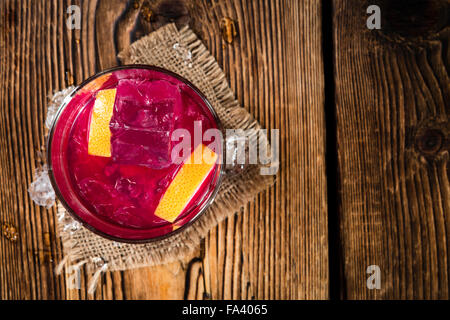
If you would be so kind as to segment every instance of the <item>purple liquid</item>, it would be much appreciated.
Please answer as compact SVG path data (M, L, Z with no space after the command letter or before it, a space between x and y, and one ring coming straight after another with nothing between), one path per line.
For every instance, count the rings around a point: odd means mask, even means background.
M163 73L144 69L114 71L108 80L93 90L80 90L66 108L73 102L80 106L66 143L67 174L70 178L73 191L96 218L85 217L96 229L114 236L122 236L115 231L108 232L108 225L112 225L147 231L147 236L156 237L172 232L173 228L172 224L154 215L155 210L160 200L182 165L171 162L171 153L173 146L171 139L172 132L178 128L184 128L190 132L192 139L191 150L194 150L194 121L201 121L202 131L217 127L215 119L201 98L181 80ZM88 155L89 127L96 93L100 90L117 88L113 115L110 122L111 138L111 158ZM174 223L178 227L191 220L192 216L188 213L195 207L203 200L213 180L214 169L200 189L183 212ZM53 170L57 181L58 170ZM84 217L80 210L80 218Z

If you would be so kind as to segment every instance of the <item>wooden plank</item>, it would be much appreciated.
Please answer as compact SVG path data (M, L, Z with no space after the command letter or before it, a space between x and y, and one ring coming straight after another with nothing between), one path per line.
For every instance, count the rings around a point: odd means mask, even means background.
M448 116L450 104L449 59L448 1L378 1L334 0L334 36L337 130L340 195L341 234L345 277L341 296L352 299L380 298L403 299L449 299L449 281L450 189L448 172L449 130ZM366 27L367 7L375 3L381 7L382 30L370 30ZM366 269L371 265L378 265L381 270L381 290L370 290L366 285Z
M0 153L1 164L0 179L2 187L1 197L0 224L9 223L17 227L18 233L18 241L10 241L4 236L0 237L0 276L0 298L30 299L41 298L65 298L64 277L56 277L53 271L56 261L61 259L61 245L55 235L55 210L47 210L34 205L28 196L27 189L31 181L34 168L42 162L42 157L38 156L44 141L44 123L45 119L44 106L47 100L47 94L65 85L63 78L65 67L65 63L57 64L53 58L57 48L50 46L57 43L57 17L56 12L60 6L55 2L51 8L49 1L1 1L0 43L1 68L0 111L1 115L0 136L2 147Z
M223 222L205 239L204 275L198 277L198 290L204 286L206 295L214 299L326 299L328 295L328 256L324 125L324 85L321 43L321 5L319 1L224 1L213 3L205 1L203 5L196 6L191 23L223 68L238 99L261 123L264 128L279 128L281 137L280 159L282 163L276 186L261 195L238 215ZM239 35L232 44L227 44L220 37L220 20L226 17L234 19Z
M15 225L19 231L19 241L13 242L0 236L0 298L135 299L190 298L328 298L328 268L323 100L324 96L321 43L320 3L316 1L221 1L138 1L139 13L133 1L122 0L72 1L19 1L2 1L0 25L0 78L3 84L0 88L0 141L4 147L0 152L0 182L2 186L0 220ZM89 276L83 273L81 290L67 290L64 277L56 277L53 272L56 263L62 258L60 241L55 236L55 212L35 206L28 197L27 188L32 179L31 173L39 160L34 151L43 145L45 110L48 94L71 84L76 84L97 71L117 64L116 53L131 41L171 20L181 24L188 22L202 39L223 68L238 99L265 127L281 129L281 168L276 186L261 195L238 215L225 221L211 232L197 252L182 261L162 266L104 274L95 296L88 296L86 286ZM238 37L230 44L223 42L219 21L225 16L237 21ZM69 30L65 24L67 7L72 4L80 5L82 15L82 30ZM144 10L151 10L153 18L143 14Z

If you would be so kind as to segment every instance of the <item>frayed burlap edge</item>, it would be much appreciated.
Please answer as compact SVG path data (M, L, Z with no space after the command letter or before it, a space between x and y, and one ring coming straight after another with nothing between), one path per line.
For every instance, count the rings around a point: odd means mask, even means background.
M88 292L93 293L102 272L124 270L166 263L182 258L198 247L201 240L207 235L208 231L229 216L236 213L259 193L274 183L274 176L260 174L261 166L252 164L239 174L225 176L215 200L201 217L185 230L166 239L146 244L131 244L114 242L99 236L81 226L67 213L62 205L58 202L58 232L62 240L64 257L56 269L57 274L65 268L69 274L74 274L84 265L93 275L88 284ZM126 64L149 64L162 67L177 73L186 78L199 88L212 104L225 128L254 129L254 133L249 139L255 141L259 125L245 109L241 108L227 82L225 75L206 48L188 27L178 30L174 24L169 24L132 44L127 50L119 54L119 58Z

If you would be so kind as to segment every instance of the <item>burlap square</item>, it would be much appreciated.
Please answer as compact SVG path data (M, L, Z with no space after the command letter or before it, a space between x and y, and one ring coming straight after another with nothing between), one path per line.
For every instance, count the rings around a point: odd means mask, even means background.
M107 270L116 271L165 263L182 258L199 245L201 239L214 227L228 216L234 214L258 193L274 182L274 176L260 174L260 165L248 166L241 174L226 175L223 181L219 192L211 206L193 225L182 232L163 240L146 244L131 244L114 242L99 236L81 226L67 213L62 205L58 203L58 231L63 243L64 258L57 268L58 274L65 266L71 273L85 264L88 271L94 273L88 291L93 292L101 272ZM178 30L174 24L169 24L135 42L126 50L118 55L124 64L148 64L162 67L181 75L190 81L203 92L215 109L222 123L224 128L259 129L259 125L245 109L240 107L227 82L225 75L207 49L188 27Z

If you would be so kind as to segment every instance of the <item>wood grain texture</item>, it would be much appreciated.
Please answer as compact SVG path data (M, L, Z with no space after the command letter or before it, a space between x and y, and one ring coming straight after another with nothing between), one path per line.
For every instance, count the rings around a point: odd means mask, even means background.
M450 190L448 170L449 150L449 124L448 120L450 103L449 58L448 1L376 1L334 0L334 34L337 132L340 191L341 235L345 276L342 297L353 299L380 298L403 299L449 299L449 282ZM366 9L371 4L379 4L383 20L381 31L371 31L366 28ZM366 286L366 268L372 264L381 267L381 290L369 290Z
M65 297L64 277L55 277L53 270L55 261L61 258L61 245L55 235L55 210L47 210L33 205L28 196L27 189L32 179L33 170L41 160L39 153L44 141L45 130L43 125L45 118L43 107L47 100L47 94L64 86L65 66L52 59L52 55L63 48L62 42L54 36L59 32L56 23L46 24L46 19L51 16L54 22L57 18L54 9L49 7L49 2L16 3L9 1L2 1L0 22L1 72L1 120L0 133L2 145L1 152L1 223L11 223L18 228L18 241L12 242L4 237L0 237L0 294L2 298L13 298L28 299L45 297L50 298ZM47 15L34 13L47 11Z
M324 87L321 45L321 7L319 1L252 1L218 2L211 5L206 1L192 16L194 30L200 35L229 77L231 86L242 106L246 107L261 123L264 128L279 128L281 137L280 161L281 165L278 181L273 189L260 195L257 200L249 205L238 215L227 220L209 234L205 241L204 273L198 277L198 290L204 288L207 295L215 299L326 299L328 295L328 264L326 188L324 155L325 151L324 130ZM220 38L220 22L225 16L235 21L238 36L230 46Z
M51 299L166 299L277 298L328 298L327 206L326 201L323 68L321 46L321 23L320 2L311 0L300 1L152 1L101 0L81 1L7 0L0 3L0 104L0 141L3 147L0 151L0 165L1 201L0 222L14 224L19 230L19 239L15 242L0 236L0 298ZM263 193L237 215L223 222L209 234L197 252L181 261L162 266L104 274L94 296L88 296L86 285L90 276L83 272L81 290L68 290L64 276L54 276L53 268L62 257L61 244L55 233L55 209L47 210L33 204L27 193L33 170L43 160L39 154L46 132L44 124L48 95L71 84L76 84L98 71L118 64L116 56L119 50L132 41L170 21L180 24L188 23L201 38L223 68L239 101L268 129L277 128L281 130L281 166L276 186ZM230 44L223 42L219 22L225 17L233 18L238 30L237 38ZM82 25L80 31L66 28L67 8L72 4L79 5L82 13Z

